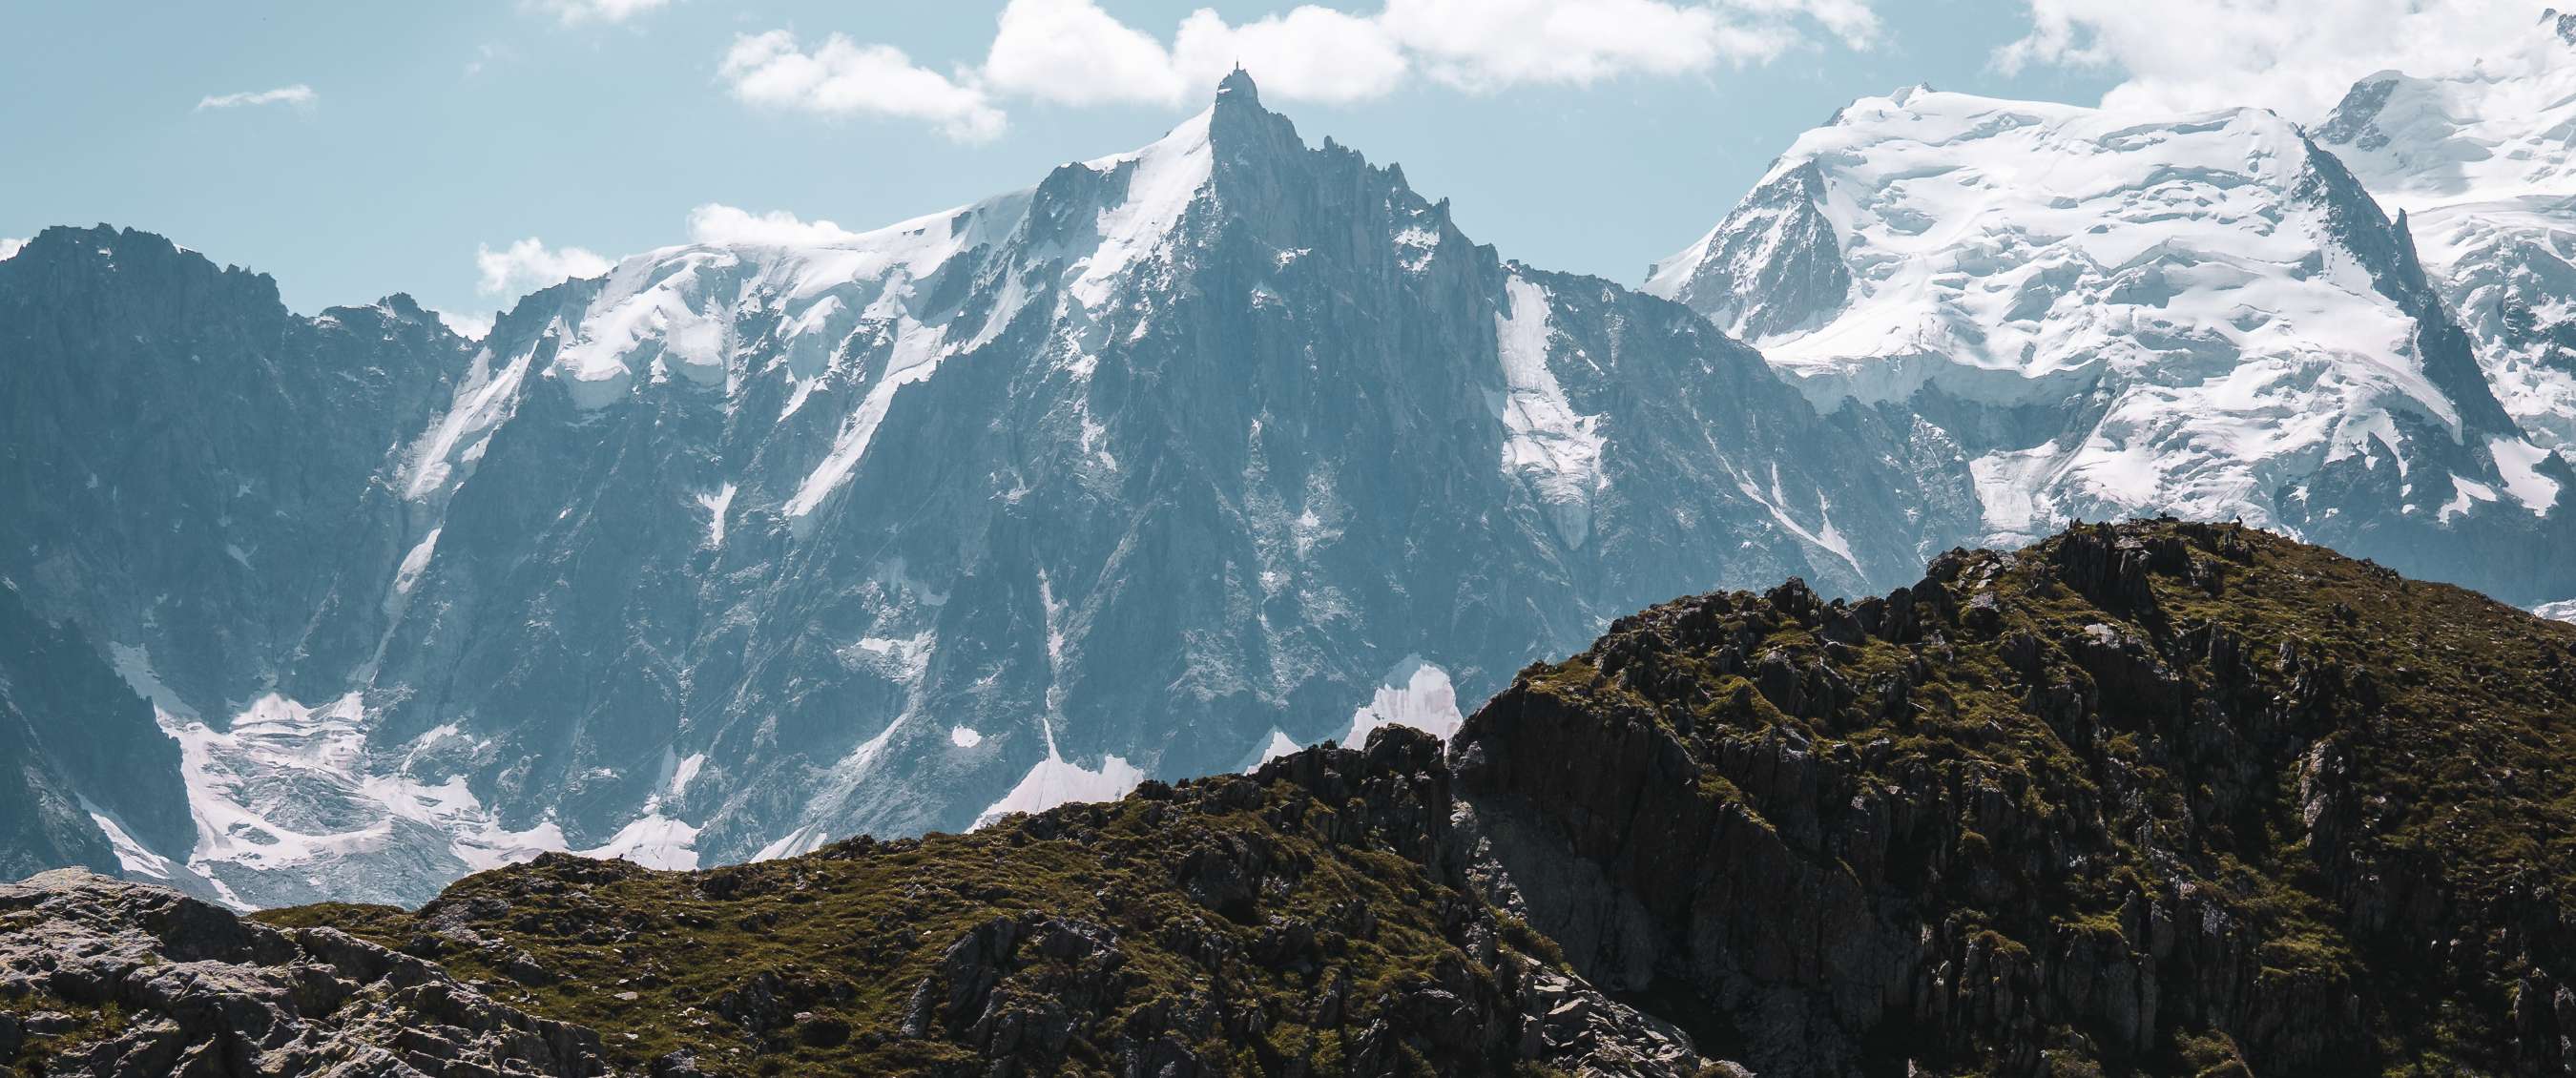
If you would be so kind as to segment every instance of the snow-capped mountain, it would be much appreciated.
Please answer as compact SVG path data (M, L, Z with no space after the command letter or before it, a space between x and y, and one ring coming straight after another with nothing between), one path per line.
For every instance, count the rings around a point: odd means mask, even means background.
M2346 161L2384 206L2407 213L2424 263L2476 346L2501 402L2539 445L2576 455L2576 15L2550 11L2518 50L2484 60L2470 70L2438 73L2379 72L2359 81L2315 133L2316 139Z
M2560 504L2576 473L2526 438L2492 393L2467 340L2418 263L2408 221L2390 221L2343 165L2282 116L2250 109L2185 116L2134 116L2064 105L1997 100L1919 88L1855 103L1796 143L1754 191L1706 237L1652 269L1647 291L1684 301L1753 344L1821 409L1921 421L1922 457L1951 451L1971 468L1987 541L2021 543L2069 521L2160 513L2261 524L2436 576L2535 601L2566 594L2576 569L2554 553L2570 533Z
M470 869L561 848L675 867L797 852L845 835L963 828L1005 812L1118 793L1145 777L1202 774L1393 721L1440 728L1531 660L1575 650L1611 617L1676 594L1801 576L1843 593L1912 580L1928 547L1974 529L1964 464L1933 459L1872 416L1825 422L1756 356L1680 305L1500 260L1387 169L1329 142L1309 149L1237 73L1208 110L1139 152L1059 168L1033 188L869 233L662 249L522 300L480 342L458 338L406 300L300 319L277 305L273 287L137 232L51 229L0 266L0 405L16 423L8 503L42 510L0 519L0 570L39 615L85 634L176 742L193 837L138 836L139 854L184 883L250 905L325 897L415 900Z

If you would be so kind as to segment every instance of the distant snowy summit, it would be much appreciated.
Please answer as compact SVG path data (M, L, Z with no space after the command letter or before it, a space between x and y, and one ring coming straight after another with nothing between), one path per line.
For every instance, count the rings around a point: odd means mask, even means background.
M2576 15L2551 11L2517 49L2451 72L2380 72L2359 81L2315 133L2317 140L2347 161L2384 205L2407 213L2425 264L2475 345L2501 402L2538 444L2576 454Z
M1653 268L1647 290L1688 304L1748 341L1820 408L1915 423L1923 458L1956 455L1973 471L1986 542L2022 543L2068 521L2170 513L2196 519L2237 519L2508 592L2576 587L2539 540L2567 531L2560 501L2576 474L2524 432L2497 399L2473 349L2418 262L2408 223L2390 220L2348 168L2288 119L2254 108L2184 116L2135 116L2071 106L1984 98L1920 88L1856 102L1794 144L1753 192L1707 236Z

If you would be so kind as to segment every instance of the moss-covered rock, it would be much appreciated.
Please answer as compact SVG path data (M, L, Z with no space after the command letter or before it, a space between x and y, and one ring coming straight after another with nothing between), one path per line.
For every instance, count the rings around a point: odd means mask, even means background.
M2571 724L2576 724L2576 628L2254 530L2163 521L2077 529L2020 553L1951 552L1915 587L1855 604L1821 602L1801 586L1683 599L1622 620L1583 656L1531 670L1466 724L1454 749L1486 892L1562 944L1575 969L1699 1034L1699 1048L1774 1073L2202 1074L2234 1065L2258 1074L2568 1074L2576 1025L2576 936L2571 936Z
M971 834L847 842L798 858L684 874L556 856L466 879L420 911L326 904L262 915L280 926L328 925L438 963L506 1004L601 1031L618 1067L655 1074L1724 1074L1740 1059L1762 1075L2556 1075L2576 1064L2576 918L2570 915L2576 629L2254 530L2161 521L2077 529L2022 552L1951 552L1918 585L1859 603L1826 602L1800 584L1674 601L1621 620L1585 654L1528 669L1442 749L1409 730L1275 760L1255 774L1146 786L1125 800L1013 818Z
M683 874L557 855L466 879L414 914L383 907L311 906L263 915L278 925L331 925L441 963L503 1000L605 1031L610 1053L636 1072L734 1074L1538 1074L1583 1071L1692 1078L1708 1069L1679 1035L1602 996L1567 971L1549 943L1472 896L1451 855L1449 773L1431 737L1401 728L1382 731L1363 749L1318 748L1270 763L1257 774L1146 786L1124 801L1011 818L976 833L884 842L861 837L799 858Z

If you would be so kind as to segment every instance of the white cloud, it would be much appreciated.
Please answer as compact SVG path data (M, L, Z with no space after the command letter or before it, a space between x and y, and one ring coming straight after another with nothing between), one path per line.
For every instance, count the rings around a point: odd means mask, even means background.
M478 245L476 263L481 276L478 290L486 294L518 294L553 285L569 279L593 277L605 274L614 266L611 261L591 251L577 247L548 248L537 238L531 236L496 252L487 245Z
M914 65L901 50L885 45L861 45L837 33L810 52L800 49L791 32L777 30L736 38L718 69L736 98L747 103L834 116L861 115L922 120L936 124L951 139L976 143L998 136L1005 125L1004 114L988 102L982 87Z
M464 76L470 78L478 75L494 64L514 60L516 56L515 52L504 45L493 43L484 43L477 46L475 58L465 64L463 70Z
M981 76L998 90L1061 103L1080 105L1119 102L1171 103L1180 99L1185 89L1165 47L1151 36L1126 25L1088 0L1013 0L1003 10Z
M1866 48L1878 29L1874 13L1856 0L1743 0L1722 4L1669 3L1662 0L1390 0L1379 21L1419 57L1434 79L1477 92L1525 84L1587 84L1627 75L1667 76L1702 72L1722 64L1764 63L1806 43L1809 36L1799 17L1808 17L1847 43Z
M1800 15L1813 20L1848 47L1858 50L1873 48L1879 41L1883 28L1869 0L1733 0L1729 6L1753 15L1786 20Z
M1998 51L1995 62L2009 74L2035 63L2112 69L2127 77L2104 97L2105 107L2172 112L2243 106L2270 107L2302 122L2320 120L2359 78L2390 68L2424 75L2466 70L2483 60L2512 56L2540 35L2536 27L2541 4L2509 0L2086 0L2028 0L2033 24L2030 34Z
M1381 98L1399 87L1412 65L1399 44L1380 22L1317 6L1301 6L1283 14L1231 26L1213 12L1202 8L1182 21L1174 37L1173 68L1184 84L1184 100L1204 95L1238 62L1254 73L1263 93L1280 99L1344 103Z
M15 256L30 242L24 238L10 238L0 237L0 261L4 261Z
M1004 10L980 75L993 90L1071 106L1116 103L1182 105L1201 99L1238 62L1256 73L1265 94L1280 99L1344 102L1382 97L1401 82L1409 63L1398 45L1377 21L1311 5L1237 25L1204 8L1181 21L1169 45L1116 19L1090 0L1014 0Z
M1525 84L1586 84L1629 76L1672 76L1770 60L1827 36L1857 50L1875 46L1882 29L1871 0L1387 0L1376 13L1358 14L1312 4L1235 23L1204 7L1181 19L1167 39L1118 19L1094 0L1008 0L981 65L944 76L920 67L889 45L857 45L837 34L811 55L799 51L786 30L737 39L722 68L742 100L829 113L863 112L937 121L954 137L990 138L1004 123L999 99L1014 98L1066 105L1141 104L1170 107L1202 102L1227 71L1240 62L1273 100L1349 103L1383 98L1418 73L1455 88L1481 93Z
M555 15L561 24L569 26L592 22L615 24L668 5L669 0L533 0L531 6Z
M688 230L692 243L714 245L809 246L842 242L857 237L830 220L803 221L785 210L757 214L724 204L708 203L695 208L688 214Z
M479 341L488 336L496 320L495 313L469 314L433 309L432 313L450 330L467 339Z
M196 110L219 109L276 104L287 104L300 110L313 108L318 102L318 95L310 86L301 83L267 90L205 96L195 106Z
M1549 3L1544 0L1498 0L1490 7L1482 0L1393 0L1382 17L1411 47L1425 55L1435 78L1469 88L1502 86L1531 81L1590 82L1619 69L1666 73L1706 64L1720 23L1711 8L1685 8L1646 0L1581 0L1571 3Z

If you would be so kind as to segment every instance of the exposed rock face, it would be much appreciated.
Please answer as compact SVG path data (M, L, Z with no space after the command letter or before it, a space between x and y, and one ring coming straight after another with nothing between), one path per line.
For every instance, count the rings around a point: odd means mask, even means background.
M265 282L136 232L52 229L0 264L0 407L11 422L0 516L0 574L110 657L188 747L185 789L206 833L141 841L253 906L333 899L418 903L464 873L559 848L677 868L802 852L849 833L915 833L1222 769L1389 719L1448 725L1525 663L1578 648L1613 617L1672 595L1801 575L1846 593L1899 581L1973 521L1958 461L1914 451L1906 429L1825 423L1751 353L1684 308L1597 280L1520 267L1460 233L1445 207L1343 146L1310 146L1236 78L1209 109L1143 150L1058 169L1032 188L866 234L667 248L521 300L481 341L461 340L406 300L298 318Z
M964 835L840 843L802 857L695 873L664 873L558 855L464 880L419 912L332 905L263 913L276 924L334 924L494 979L553 985L538 997L566 1019L609 1030L611 1061L652 1074L887 1073L942 1075L1363 1075L1577 1073L1662 1078L1717 1078L1741 1072L1698 1055L1684 1032L1607 996L1563 968L1552 946L1472 896L1449 827L1457 807L1438 741L1397 726L1374 733L1365 749L1317 748L1275 760L1254 774L1145 786L1120 804L1066 806Z
M587 1078L609 1074L595 1032L529 1015L454 980L436 966L328 928L272 928L170 890L66 868L0 887L0 1066L48 1076L313 1075L456 1078L502 1074Z
M2576 919L2566 895L2576 787L2559 734L2576 718L2576 629L2239 526L2155 522L2077 530L2021 552L1944 554L1917 585L1857 603L1824 600L1801 584L1675 601L1624 619L1583 655L1526 670L1447 747L1402 727L1378 731L1364 749L1309 749L1240 776L1144 786L1125 801L1011 817L974 834L845 843L777 862L679 874L560 855L467 879L418 912L334 904L273 912L258 926L167 891L60 874L0 892L7 1036L97 1070L196 1050L214 1028L236 1028L282 1070L330 1051L423 1067L377 1031L427 1024L438 1051L544 1069L747 1075L788 1069L941 1074L1463 1074L1527 1066L1632 1075L1781 1074L2346 1074L2431 1069L2534 1076L2566 1073L2576 1038ZM459 987L440 966L525 999L542 1021Z
M73 624L48 622L31 611L16 586L0 578L0 879L18 878L52 866L82 865L104 872L126 871L167 880L187 874L149 851L154 848L187 851L195 839L180 774L179 748L157 727L151 706L131 691L101 657L100 649Z
M2143 524L2077 531L2018 554L1946 554L1916 586L1857 604L1825 603L1800 587L1682 600L1621 621L1593 649L1563 665L1533 670L1469 721L1454 747L1470 848L1486 894L1559 942L1576 971L1692 1031L1700 1047L1768 1074L2047 1073L2053 1066L2189 1075L2229 1058L2256 1074L2346 1074L2456 1065L2477 1073L2560 1075L2573 1063L2576 957L2561 730L2576 717L2576 630L2234 526Z
M972 834L842 842L800 857L700 872L661 872L561 855L468 878L419 911L333 904L260 914L277 926L334 926L494 984L519 984L548 1018L609 1031L607 1062L657 1074L851 1073L1213 1075L1619 1074L1788 1076L2566 1074L2576 1051L2576 863L2576 778L2562 734L2576 719L2576 628L2248 528L2165 521L2078 529L2018 553L1950 552L1915 585L1857 603L1824 600L1801 584L1673 601L1621 620L1584 654L1527 669L1447 746L1403 727L1377 731L1363 749L1307 749L1245 774L1142 787L1125 800L1013 816Z

